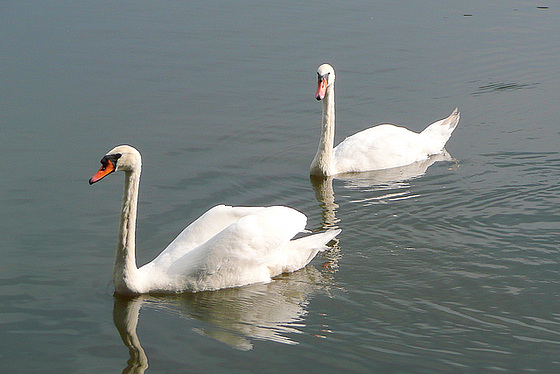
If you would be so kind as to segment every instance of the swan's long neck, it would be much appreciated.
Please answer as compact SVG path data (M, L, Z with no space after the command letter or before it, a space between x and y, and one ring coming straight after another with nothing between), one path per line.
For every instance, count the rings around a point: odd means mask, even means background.
M124 192L119 234L118 243L113 272L113 278L115 289L118 293L138 293L137 287L138 277L138 269L136 265L135 246L135 239L137 207L140 173L140 169L126 172Z
M317 152L311 165L310 173L313 175L324 176L328 176L334 174L333 165L333 152L334 142L335 120L334 87L332 83L327 89L323 99L322 116L322 125L321 136Z

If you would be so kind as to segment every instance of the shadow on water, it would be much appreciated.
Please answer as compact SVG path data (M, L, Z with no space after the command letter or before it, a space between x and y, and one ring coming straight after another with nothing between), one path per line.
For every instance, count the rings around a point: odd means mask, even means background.
M113 314L114 322L124 344L129 349L129 359L124 373L143 373L148 367L148 359L137 334L140 308L145 307L166 311L203 322L201 327L193 329L198 333L226 344L235 349L244 351L252 350L254 340L269 341L283 344L294 345L299 343L293 336L302 333L308 304L313 296L320 293L327 294L333 285L327 272L322 272L310 265L299 271L277 277L271 283L247 285L243 287L204 292L175 295L142 295L135 297L115 296Z

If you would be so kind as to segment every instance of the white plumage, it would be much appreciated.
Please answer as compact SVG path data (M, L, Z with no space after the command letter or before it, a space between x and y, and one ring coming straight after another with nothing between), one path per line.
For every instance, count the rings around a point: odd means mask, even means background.
M134 147L124 145L114 148L102 160L102 167L90 180L91 185L114 171L125 171L125 187L118 244L113 275L116 293L125 294L195 292L240 286L253 283L268 282L274 277L282 273L295 271L307 265L341 230L332 230L292 240L294 236L305 229L307 219L305 215L291 208L282 206L266 207L235 207L220 205L210 209L181 232L152 262L137 269L135 255L135 233L138 190L141 168L141 155Z
M392 168L406 165L426 159L431 156L443 152L445 145L459 121L461 115L456 108L448 118L433 123L420 133L413 132L405 128L389 124L383 124L366 129L348 137L333 149L334 143L335 110L334 99L334 87L335 75L334 70L329 64L323 64L318 69L318 86L316 96L316 100L323 100L321 137L318 149L310 168L310 175L329 176L342 173L360 172Z

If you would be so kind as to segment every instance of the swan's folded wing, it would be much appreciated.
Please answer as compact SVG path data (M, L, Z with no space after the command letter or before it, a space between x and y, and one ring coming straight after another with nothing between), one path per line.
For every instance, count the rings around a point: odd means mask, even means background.
M419 160L419 154L426 158L423 145L419 142L420 138L419 134L408 130L402 127L386 124L371 127L348 137L333 149L334 155L335 168L337 173L350 172L357 172L384 169L408 164Z
M261 207L235 207L222 205L218 205L210 209L188 226L152 261L152 264L160 268L166 268L193 249L204 243L221 231L245 216L255 213L265 208Z
M204 243L186 254L170 266L168 273L180 283L186 284L190 290L197 291L239 286L252 283L270 281L271 273L267 265L270 260L276 257L278 252L299 232L305 228L306 220L305 215L291 208L278 206L261 209L240 219L227 227Z

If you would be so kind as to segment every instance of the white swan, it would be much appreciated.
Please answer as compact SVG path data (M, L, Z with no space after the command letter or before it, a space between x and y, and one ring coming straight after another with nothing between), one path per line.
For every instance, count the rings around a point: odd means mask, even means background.
M385 169L407 165L427 158L432 155L442 152L447 141L459 121L460 114L456 108L448 118L433 123L420 133L414 132L404 128L389 124L378 125L359 132L347 138L333 149L335 118L334 91L335 72L330 64L324 64L318 67L318 86L316 94L316 100L323 100L322 117L322 132L317 152L310 166L310 175L329 176L337 174Z
M305 215L291 208L281 206L269 207L234 207L219 205L209 210L181 232L153 261L137 269L135 254L135 234L138 192L141 169L141 155L134 147L121 145L108 152L101 160L102 167L89 181L91 185L115 171L125 171L125 184L118 243L113 273L115 293L122 294L165 293L193 292L233 287L262 282L270 282L271 278L285 272L292 272L306 266L320 250L341 231L332 230L291 240L299 232L303 231L307 220Z

